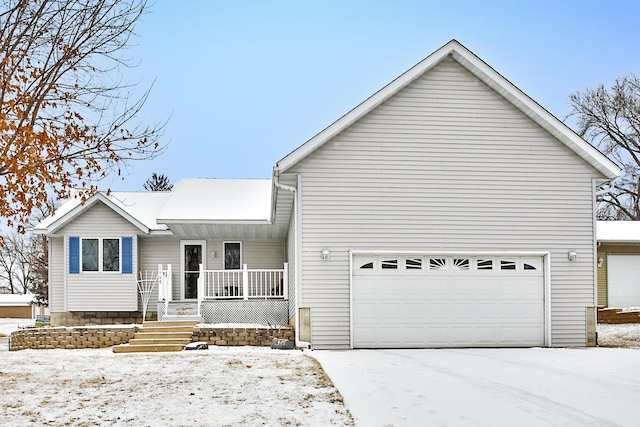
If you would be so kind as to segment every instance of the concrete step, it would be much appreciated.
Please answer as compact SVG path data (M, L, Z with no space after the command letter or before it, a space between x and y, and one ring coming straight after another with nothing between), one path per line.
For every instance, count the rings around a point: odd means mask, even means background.
M122 344L124 345L113 346L113 353L123 353L146 352L175 352L182 351L186 345L182 344L152 344L148 345L128 344Z
M129 345L146 345L169 344L180 344L185 346L191 342L191 338L134 338L129 341Z
M193 320L189 319L173 319L170 321L145 321L142 326L143 328L152 327L179 326L185 326L193 327L200 322L194 319Z
M159 332L150 332L142 331L135 334L134 338L143 339L159 339L163 338L182 339L191 339L193 332L191 331Z
M143 328L139 329L139 333L162 333L189 332L193 332L193 326L158 326L150 327L144 326Z

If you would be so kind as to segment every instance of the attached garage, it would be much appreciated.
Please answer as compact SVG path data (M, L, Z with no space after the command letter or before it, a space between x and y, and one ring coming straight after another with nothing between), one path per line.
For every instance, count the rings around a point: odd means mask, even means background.
M609 254L607 258L608 274L608 303L610 307L640 307L640 255L613 255Z
M354 255L352 261L352 339L354 348L495 347L528 347L545 345L545 289L544 258L540 256L426 255L405 254L401 255L375 254L371 255Z

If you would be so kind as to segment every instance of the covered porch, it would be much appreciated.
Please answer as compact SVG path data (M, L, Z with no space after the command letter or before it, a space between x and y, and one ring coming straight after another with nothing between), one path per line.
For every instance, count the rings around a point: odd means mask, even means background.
M171 264L158 266L157 277L158 294L157 308L158 320L195 319L203 323L214 324L246 324L279 325L287 324L289 320L288 311L289 307L288 264L284 263L282 269L250 269L247 264L243 264L241 269L231 270L207 270L200 263L195 282L197 289L194 299L190 298L175 299Z

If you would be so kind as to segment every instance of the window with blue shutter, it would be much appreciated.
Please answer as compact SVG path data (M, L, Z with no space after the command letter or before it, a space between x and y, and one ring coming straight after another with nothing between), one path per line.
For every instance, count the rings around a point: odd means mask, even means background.
M80 270L80 237L69 237L69 274L79 274Z
M132 237L122 237L122 274L132 274L133 264L132 241Z

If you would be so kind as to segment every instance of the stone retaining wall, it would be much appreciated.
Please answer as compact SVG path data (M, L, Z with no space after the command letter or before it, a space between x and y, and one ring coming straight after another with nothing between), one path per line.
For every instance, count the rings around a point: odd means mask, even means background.
M226 328L204 327L196 327L194 330L192 341L204 341L211 345L226 346L270 346L274 338L287 339L294 342L294 330L289 328Z
M132 325L105 327L55 327L33 328L12 332L9 351L29 349L69 349L106 348L116 345L127 343L133 338L137 328ZM274 338L294 340L294 330L289 328L233 328L195 327L191 342L204 341L211 345L228 346L270 346Z
M138 324L142 324L142 313L138 311L130 312L113 312L91 311L81 311L77 312L51 312L51 324L55 326L77 326L100 325L117 325ZM157 320L157 312L148 311L146 315L146 320L149 321Z
M127 326L101 327L81 327L69 328L65 327L43 328L33 328L12 332L10 342L10 351L29 349L73 349L96 348L107 348L112 346L126 343L133 338L136 328L132 325Z

